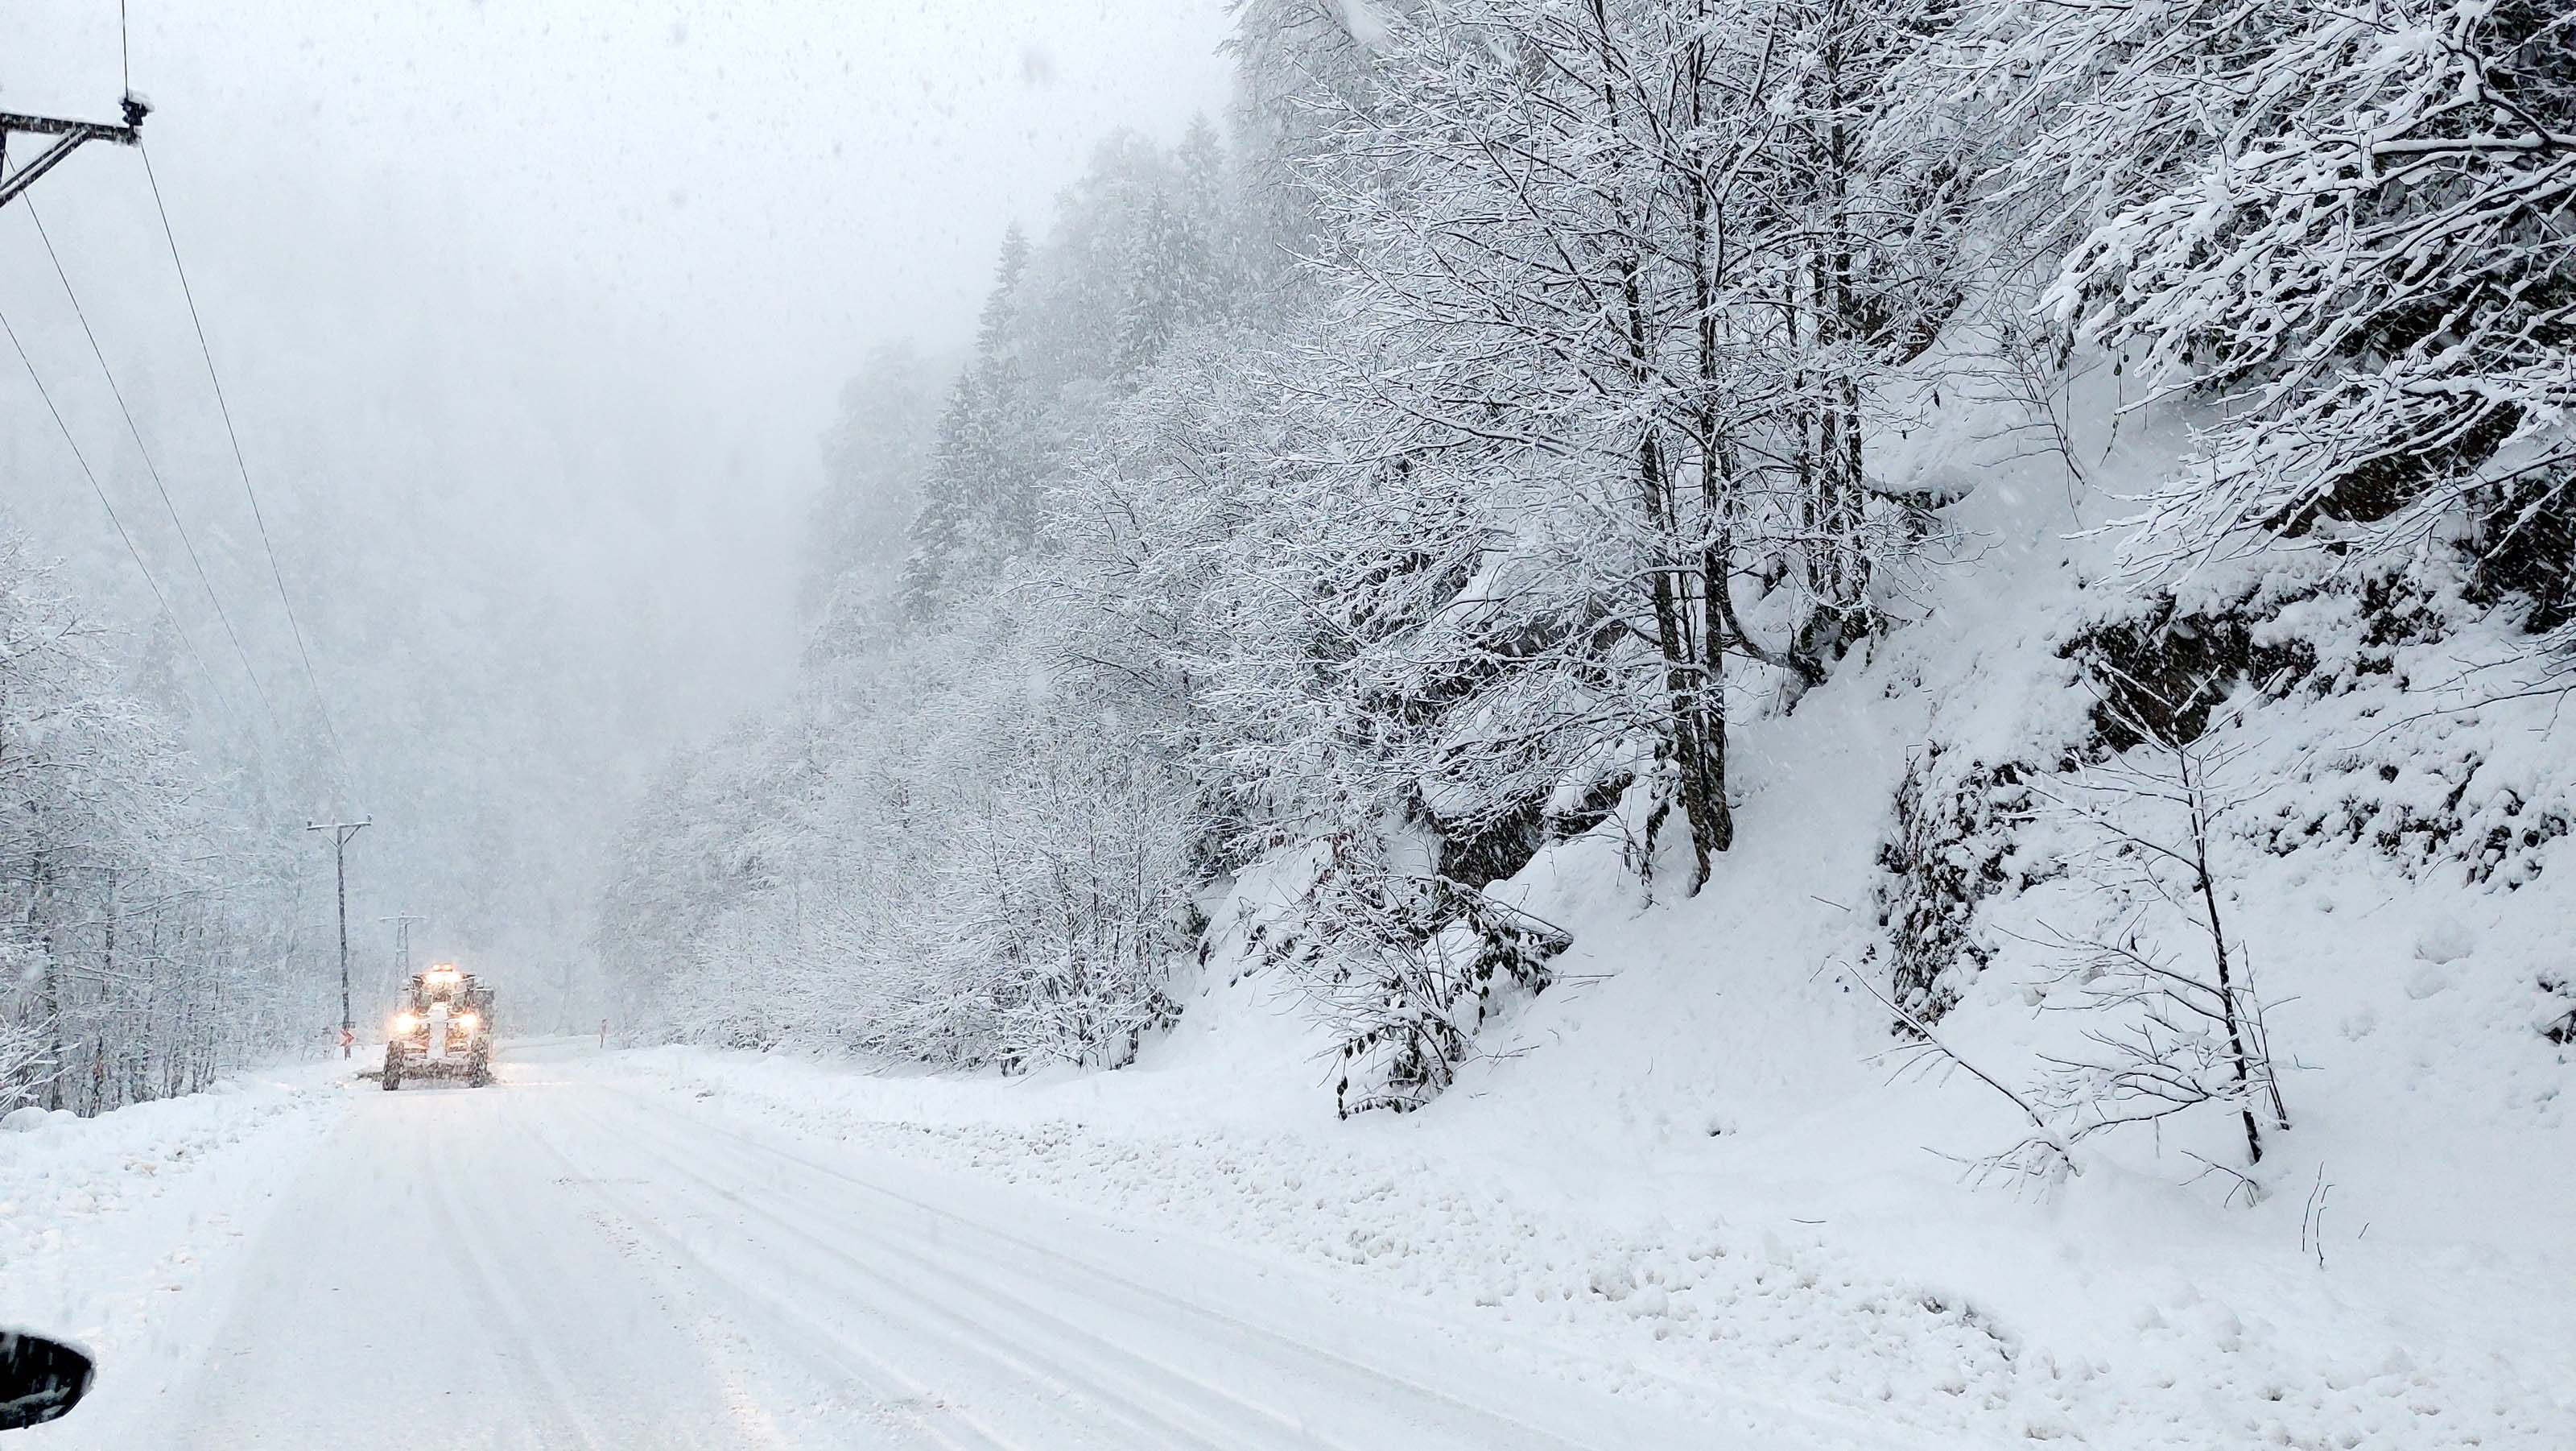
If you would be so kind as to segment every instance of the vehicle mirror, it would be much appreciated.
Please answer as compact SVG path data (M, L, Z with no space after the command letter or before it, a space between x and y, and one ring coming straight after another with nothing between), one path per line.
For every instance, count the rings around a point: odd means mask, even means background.
M20 1332L0 1330L0 1431L17 1430L51 1421L69 1412L91 1387L94 1365L86 1354L68 1345Z

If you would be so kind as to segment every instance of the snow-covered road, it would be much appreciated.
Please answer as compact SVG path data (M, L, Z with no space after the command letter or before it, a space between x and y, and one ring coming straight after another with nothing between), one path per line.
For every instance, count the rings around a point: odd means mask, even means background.
M340 1061L271 1067L201 1094L0 1133L0 1323L71 1337L100 1353L98 1389L73 1415L8 1443L53 1448L698 1447L1704 1448L1708 1451L1960 1451L2065 1439L2119 1451L2194 1451L2217 1446L2563 1447L2571 1328L2555 1240L2512 1257L2488 1239L2439 1240L2379 1200L2380 1232L2338 1243L2331 1270L2167 1193L2160 1199L2026 1204L1862 1158L1847 1188L1823 1183L1815 1154L1683 1162L1689 1146L1656 1139L1630 1163L1523 1102L1461 1098L1437 1121L1313 1122L1184 1067L1042 1080L921 1077L834 1061L671 1048L603 1053L566 1041L509 1046L496 1087L377 1090Z
M173 1447L1054 1447L1629 1448L1727 1445L1736 1438L1602 1391L1581 1349L1530 1342L1499 1358L1447 1341L1415 1305L1370 1303L1257 1253L1147 1226L1121 1226L1065 1204L826 1141L727 1122L591 1065L573 1044L521 1047L494 1088L359 1093L250 1246L210 1344L161 1399L149 1438ZM1760 1446L1851 1444L1834 1428L1782 1411ZM48 1444L83 1444L77 1413Z

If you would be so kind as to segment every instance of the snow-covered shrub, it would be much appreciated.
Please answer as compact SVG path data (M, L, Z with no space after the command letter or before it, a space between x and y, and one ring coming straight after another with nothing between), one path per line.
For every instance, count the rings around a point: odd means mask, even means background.
M1423 1106L1451 1084L1489 1017L1514 1002L1543 992L1553 980L1549 962L1571 943L1561 930L1422 866L1422 844L1354 831L1327 842L1283 932L1262 947L1263 959L1282 968L1316 1021L1325 1028L1340 1060L1334 1089L1341 1116L1379 1109L1401 1112Z
M1172 962L1186 950L1192 878L1184 854L1183 784L1134 743L1104 736L1097 722L1069 721L1050 708L1011 751L1026 765L975 785L949 877L961 903L950 919L960 924L959 950L992 965L993 1054L1007 1068L1046 1060L1112 1068L1130 1061L1144 1037L1169 1025L1178 1010L1166 989Z
M2031 791L2073 831L2065 857L2068 882L2104 899L2107 910L2082 929L2043 925L2041 946L2061 960L2046 988L2050 1007L2082 1016L2082 1049L2052 1056L2036 1099L2072 1142L2124 1125L2153 1124L2212 1105L2233 1109L2241 1123L2249 1162L2260 1163L2264 1149L2258 1116L2289 1127L2265 1015L2245 943L2230 927L2222 889L2231 874L2231 819L2259 798L2266 783L2250 769L2244 717L2262 696L2215 673L2171 690L2096 663L2086 671L2097 698L2103 752L2031 781Z
M46 1042L38 1026L0 1017L0 1113L36 1102L56 1074ZM15 950L6 937L0 937L0 971L8 980L31 981L43 972L31 952Z

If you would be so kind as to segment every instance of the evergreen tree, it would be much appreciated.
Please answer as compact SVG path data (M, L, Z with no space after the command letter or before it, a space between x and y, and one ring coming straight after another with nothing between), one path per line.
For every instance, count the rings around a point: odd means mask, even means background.
M1212 126L1198 117L1179 148L1148 183L1131 224L1125 301L1114 362L1119 376L1132 377L1157 361L1182 331L1211 324L1223 314L1232 282L1224 238L1223 156Z
M911 534L912 551L903 571L903 603L910 616L923 620L943 613L957 602L989 592L1002 567L1033 543L1048 457L1041 407L1020 363L1021 311L1031 245L1016 224L1006 235L994 285L982 310L973 357L953 388L940 421Z

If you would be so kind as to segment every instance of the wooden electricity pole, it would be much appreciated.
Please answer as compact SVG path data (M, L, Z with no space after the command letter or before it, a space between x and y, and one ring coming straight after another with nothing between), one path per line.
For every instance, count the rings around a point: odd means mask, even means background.
M372 823L370 819L353 822L315 823L306 826L307 831L330 831L334 834L335 857L335 875L337 883L340 984L343 1013L341 1028L344 1059L350 1057L354 1040L354 1023L351 1010L348 964L348 938L345 879L345 846L356 833Z

